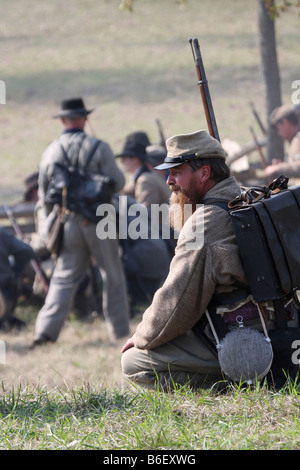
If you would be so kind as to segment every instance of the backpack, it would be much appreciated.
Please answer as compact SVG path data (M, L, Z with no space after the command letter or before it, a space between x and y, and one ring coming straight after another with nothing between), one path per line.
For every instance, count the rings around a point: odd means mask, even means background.
M62 196L63 188L67 188L67 201L66 206L69 211L73 211L82 215L91 222L95 223L100 219L96 215L97 208L100 203L111 203L114 190L114 182L110 177L99 174L94 174L87 171L88 166L93 156L101 141L97 140L95 144L88 155L84 166L79 166L79 151L74 164L70 159L61 143L60 146L65 160L65 164L59 163L55 163L53 169L53 175L45 196L45 203L51 207L58 205L62 208Z
M252 296L255 303L259 305L266 301L273 301L275 321L275 329L269 330L268 334L273 350L273 360L270 371L267 376L268 381L279 388L285 383L288 375L294 380L299 372L299 365L292 361L294 342L300 340L300 327L289 327L288 323L291 319L291 310L299 311L299 303L296 292L300 287L300 186L288 187L288 178L282 175L267 187L253 187L244 191L235 199L230 201L206 199L203 203L216 205L227 211L231 219L239 247L242 264L249 282L249 292ZM221 340L228 334L228 330L221 316L215 313L215 306L221 300L225 305L233 302L235 297L245 298L245 292L238 289L234 294L226 295L219 299L215 296L208 307L209 317L218 336ZM203 328L206 322L201 319L195 331L199 331L200 326L203 338Z

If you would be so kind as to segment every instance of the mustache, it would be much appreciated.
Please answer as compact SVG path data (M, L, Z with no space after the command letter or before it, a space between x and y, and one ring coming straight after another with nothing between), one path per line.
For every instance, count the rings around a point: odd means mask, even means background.
M184 198L186 201L186 203L191 203L190 197L189 193L185 190L181 189L181 187L176 184L171 184L173 185L169 185L169 187L172 193L177 192L178 194L179 192L178 197Z
M169 187L171 191L181 191L180 187L178 185L174 184L169 184Z

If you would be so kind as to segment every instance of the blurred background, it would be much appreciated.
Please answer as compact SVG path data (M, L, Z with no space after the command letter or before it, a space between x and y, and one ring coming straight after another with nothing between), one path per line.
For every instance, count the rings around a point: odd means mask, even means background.
M43 149L62 132L59 122L53 119L62 99L82 96L88 108L96 108L90 119L92 127L88 131L109 142L114 152L119 152L127 134L136 130L145 130L154 144L160 140L156 119L160 120L166 138L177 133L191 132L207 127L203 111L189 39L198 37L221 139L230 138L244 146L251 138L248 126L254 126L259 133L249 102L253 102L262 119L266 120L264 84L259 46L257 2L253 0L188 0L138 0L134 1L108 0L39 0L15 0L11 2L0 0L1 15L0 24L1 71L0 78L6 84L6 104L0 104L1 138L1 171L0 204L17 202L22 196L24 179L28 174L37 171ZM298 53L300 19L298 15L299 9L292 6L275 19L276 29L276 43L281 81L282 102L291 104L292 82L300 78Z

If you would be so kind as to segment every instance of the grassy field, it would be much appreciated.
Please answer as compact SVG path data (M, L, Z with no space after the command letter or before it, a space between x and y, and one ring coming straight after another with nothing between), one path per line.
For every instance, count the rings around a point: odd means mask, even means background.
M199 40L221 138L229 137L243 144L251 140L249 126L256 124L249 106L249 99L253 101L264 120L264 92L258 43L256 8L256 0L188 0L184 3L173 0L136 0L133 13L119 10L120 0L56 0L50 1L16 0L12 3L0 0L1 15L0 24L1 28L0 49L2 64L0 79L6 83L6 104L0 106L2 143L1 152L1 182L0 195L2 202L15 201L22 193L24 176L38 168L41 154L48 143L60 134L60 124L51 117L57 110L62 99L80 95L84 97L88 107L95 108L91 121L95 134L109 142L116 153L121 149L125 136L133 130L145 129L153 142L159 141L156 118L161 119L166 137L182 132L190 132L206 127L189 41L196 36ZM299 34L299 19L292 9L276 21L278 53L281 72L283 101L290 102L292 93L291 83L299 77L299 67L296 59Z
M59 389L49 392L41 387L11 390L0 398L1 426L1 449L14 450L109 450L113 456L120 455L115 452L128 450L130 455L135 455L133 451L148 451L141 458L153 455L154 451L158 452L156 459L172 455L172 451L179 451L184 457L188 451L197 456L198 463L202 457L197 451L204 450L299 450L299 395L294 388L283 394L274 394L269 391L259 389L251 391L236 389L230 393L230 398L215 394L211 391L193 392L186 387L169 395L137 389L127 390L100 388L87 384L77 389ZM98 462L102 463L107 454L97 456ZM69 456L75 462L77 456Z
M252 0L187 0L186 6L173 0L136 0L133 13L119 10L120 0L54 0L50 1L16 0L9 2L1 0L0 41L2 65L0 79L6 83L6 105L0 105L1 132L2 136L0 204L18 201L22 196L25 175L37 170L42 151L60 132L59 123L51 117L57 110L62 99L82 95L88 107L95 108L90 120L95 134L109 142L115 152L119 151L127 134L135 130L146 129L153 143L159 140L156 119L160 118L166 136L206 128L193 60L188 40L197 36L200 44L221 138L229 137L242 144L251 140L249 125L256 125L248 103L251 99L264 118L264 93L257 33L256 2ZM29 351L37 308L21 304L17 308L18 317L28 319L24 332L0 335L6 346L6 364L0 365L2 386L0 399L1 449L172 449L176 450L221 449L299 449L299 389L292 386L279 393L259 389L249 390L236 389L220 396L215 390L194 392L186 388L169 395L132 388L122 378L120 364L122 342L113 345L109 340L104 323L100 317L92 323L84 323L70 317L56 344ZM279 62L281 71L283 102L291 102L291 83L299 78L298 52L300 19L293 10L276 20ZM136 319L132 323L132 332L135 327Z
M217 388L193 391L188 386L177 389L171 393L163 393L158 390L152 391L132 386L122 379L120 367L120 349L123 342L112 344L108 339L105 325L100 317L91 323L83 323L71 317L63 329L58 342L32 351L28 348L32 339L34 309L19 305L17 313L29 322L22 333L1 335L6 345L7 364L1 365L0 412L1 440L0 450L95 450L112 451L112 456L117 451L127 451L133 456L132 450L146 451L151 456L151 450L163 455L169 455L171 450L179 452L185 457L187 451L193 451L199 460L198 450L298 450L300 446L300 386L290 383L278 393L264 387L255 386L251 389L237 386L228 388L226 392L218 392ZM139 319L135 318L132 322L132 330ZM108 454L104 453L98 457L103 460Z

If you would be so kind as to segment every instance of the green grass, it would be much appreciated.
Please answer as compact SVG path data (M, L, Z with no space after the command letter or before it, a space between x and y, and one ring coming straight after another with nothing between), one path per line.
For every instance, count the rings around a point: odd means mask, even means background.
M0 400L1 440L0 449L33 450L142 450L146 451L161 450L244 450L294 450L300 448L299 395L299 388L294 386L289 390L275 393L263 388L251 390L238 387L234 388L227 394L218 394L213 390L194 392L186 386L170 394L136 388L130 390L98 389L87 386L79 388L61 391L57 389L49 392L40 387L6 391Z
M116 153L121 149L125 136L135 130L145 129L154 143L159 139L156 118L162 121L166 137L183 132L191 132L206 126L189 40L198 37L221 138L227 137L243 144L251 140L249 126L256 126L248 103L252 99L264 121L264 93L257 31L256 2L252 0L187 0L185 8L174 0L136 0L133 14L119 9L120 0L54 0L50 1L18 0L11 2L0 0L0 49L2 65L0 79L5 81L7 90L6 105L0 105L1 139L1 170L0 203L13 202L22 197L24 177L38 168L43 149L61 132L60 124L51 117L57 110L62 99L78 95L83 95L88 107L96 107L90 121L97 136L108 141ZM2 386L0 400L1 449L118 449L125 450L272 449L299 449L299 387L293 385L278 393L264 388L251 390L238 388L219 394L214 390L193 391L186 387L170 394L130 387L123 381L120 365L120 344L114 345L108 339L104 322L100 318L90 325L69 318L56 344L29 353L37 309L19 304L17 311L19 317L28 320L26 330L1 336L7 346L7 363L0 366ZM299 18L292 9L276 20L276 29L283 101L290 102L292 93L291 83L299 78L298 52ZM134 332L135 319L131 325Z
M221 391L217 384L210 389L192 390L189 386L177 387L171 393L144 389L130 384L122 378L120 363L122 341L116 344L109 343L104 322L100 318L92 323L83 323L71 317L64 327L56 344L29 351L36 312L33 307L20 304L17 309L17 315L28 323L23 332L0 334L6 345L6 364L0 366L1 375L0 390L0 420L1 436L0 449L13 450L125 450L161 451L174 450L181 452L204 450L283 450L300 449L300 387L298 383L288 382L285 388L276 392L264 385L250 388L229 385ZM131 325L133 331L140 318L134 318Z

